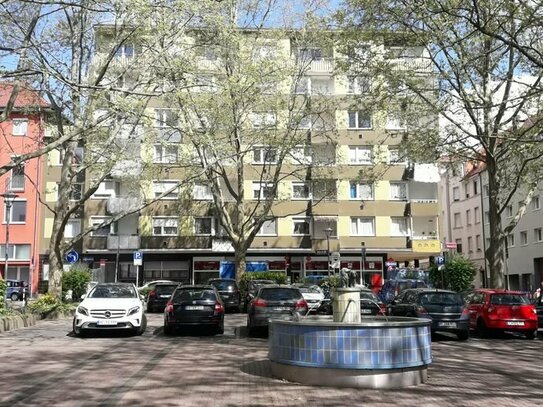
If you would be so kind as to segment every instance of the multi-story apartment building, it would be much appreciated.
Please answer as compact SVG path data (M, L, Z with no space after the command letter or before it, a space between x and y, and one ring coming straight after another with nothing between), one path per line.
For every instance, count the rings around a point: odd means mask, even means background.
M39 247L39 238L42 213L42 207L39 200L41 188L43 165L43 159L40 157L29 160L0 177L0 189L3 194L10 193L15 195L13 202L7 205L5 195L1 211L0 236L0 257L2 264L0 269L3 277L23 280L29 284L32 293L36 291L38 281ZM42 145L49 104L32 89L21 86L6 121L0 122L0 163L7 164L12 157L35 151ZM5 109L12 94L14 84L0 83L0 111ZM9 224L8 261L8 269L6 274L5 265L6 233Z
M272 216L259 231L247 253L247 270L263 269L286 271L293 280L311 274L329 274L329 254L339 252L340 258L334 266L349 267L357 271L360 279L369 283L385 276L387 261L416 265L441 251L437 184L439 179L435 166L411 164L401 158L399 146L407 130L404 125L384 112L373 112L353 107L353 101L363 93L366 82L361 78L335 72L335 60L342 57L337 50L317 46L299 46L293 38L283 38L272 43L266 40L265 47L280 47L280 53L294 60L302 55L310 59L297 86L278 86L282 91L308 95L326 95L329 99L323 127L333 127L332 136L325 137L309 123L299 125L307 135L307 149L300 150L312 171L306 171L307 177L283 176L277 186L277 200L272 209ZM190 148L180 131L168 134L168 143L150 141L150 133L162 138L164 122L177 121L176 107L158 98L148 104L146 115L155 120L141 128L135 139L134 155L163 170L160 174L143 182L139 191L121 177L113 176L103 183L85 207L84 221L86 225L98 224L121 211L158 197L162 198L110 226L95 231L83 240L82 256L94 269L103 268L105 280L137 281L132 251L139 249L143 252L143 266L139 268L138 281L166 279L201 283L231 267L235 254L231 244L225 238L213 207L212 193L208 186L193 179L176 187L186 176L179 165L183 152ZM248 176L243 180L244 198L249 203L262 199L267 193L260 179L264 164L271 164L269 147L252 146L252 161L245 166L254 169L252 177ZM399 69L411 69L414 74L431 76L431 70L423 58L422 49L414 47L408 58L398 58ZM218 58L211 52L202 52L199 59L202 74L212 75ZM258 112L252 112L253 128L274 123L281 113ZM138 48L125 43L118 54L123 61L137 58ZM378 179L361 181L361 171L376 167L380 169ZM192 213L185 209L188 204L192 205ZM205 91L214 92L210 84Z

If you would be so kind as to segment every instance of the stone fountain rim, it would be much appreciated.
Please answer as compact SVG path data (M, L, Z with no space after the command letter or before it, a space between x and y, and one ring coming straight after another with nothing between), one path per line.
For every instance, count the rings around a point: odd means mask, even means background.
M298 320L292 320L270 319L270 323L288 325L299 325L320 327L367 328L378 328L411 327L418 326L416 327L431 326L431 320L427 319L408 317L375 317L363 316L360 323L352 323L334 322L328 317L311 316Z

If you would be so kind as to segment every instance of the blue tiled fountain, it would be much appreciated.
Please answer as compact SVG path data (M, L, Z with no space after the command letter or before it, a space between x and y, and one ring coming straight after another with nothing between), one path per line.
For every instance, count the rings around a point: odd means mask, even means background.
M411 386L423 383L427 380L427 368L431 361L430 321L414 318L388 317L358 317L359 322L345 322L337 321L338 317L333 318L316 316L304 318L298 321L271 320L269 332L269 357L274 375L284 379L305 384L341 387L392 388ZM339 289L334 304L335 308L343 295L355 296L354 302L358 305L355 289Z

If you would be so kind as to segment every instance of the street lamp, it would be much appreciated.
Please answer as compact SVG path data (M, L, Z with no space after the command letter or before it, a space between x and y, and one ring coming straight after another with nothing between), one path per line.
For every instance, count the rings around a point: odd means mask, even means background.
M11 215L11 210L14 200L19 196L16 194L8 191L0 195L2 197L3 197L5 205L5 216L6 228L5 249L4 247L5 254L5 258L4 273L3 277L6 282L7 280L8 269L9 263L9 231ZM7 297L6 300L7 303Z
M330 256L330 237L333 230L333 229L329 227L324 229L325 234L327 239L327 248L328 268L328 276L330 276L331 261Z

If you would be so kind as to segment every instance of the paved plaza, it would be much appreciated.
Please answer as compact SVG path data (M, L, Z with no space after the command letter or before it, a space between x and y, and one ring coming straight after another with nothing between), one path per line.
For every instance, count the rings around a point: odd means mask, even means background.
M40 321L36 326L0 334L0 352L3 370L0 383L0 405L19 406L232 406L404 406L538 406L543 399L543 337L532 341L513 336L488 339L473 338L466 342L459 342L451 337L437 337L432 344L433 362L428 371L429 381L421 386L397 390L342 389L301 385L272 378L267 357L267 338L248 338L243 335L246 316L239 314L227 314L225 334L216 337L196 335L166 337L162 332L162 315L150 314L147 332L142 337L129 337L117 334L79 339L71 335L71 319L55 321Z

